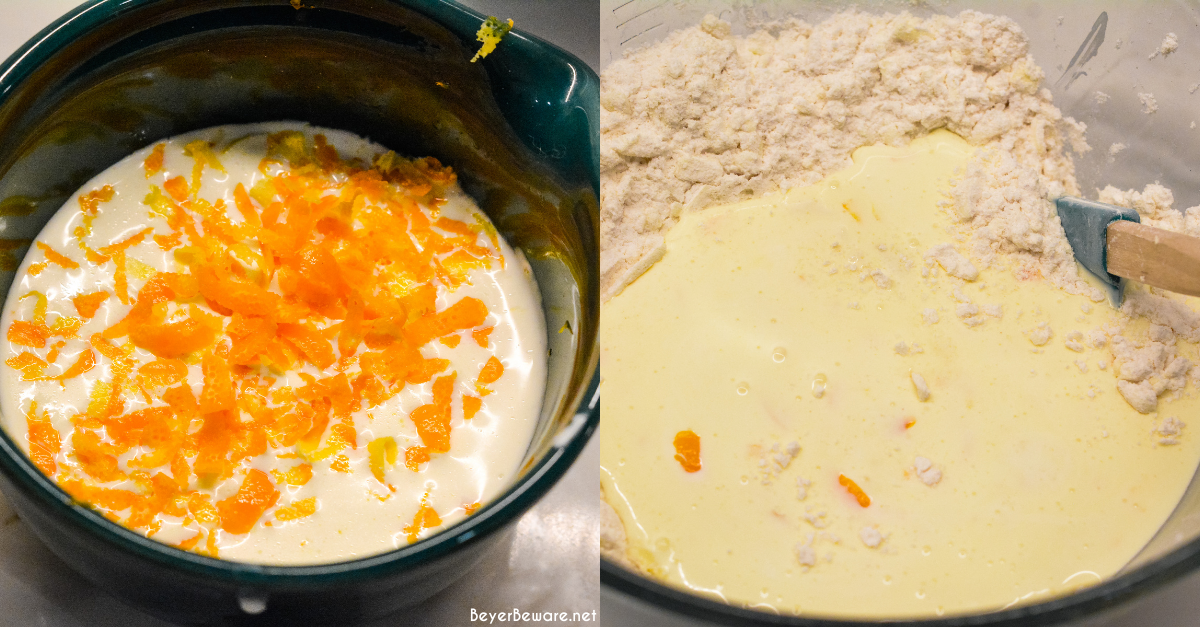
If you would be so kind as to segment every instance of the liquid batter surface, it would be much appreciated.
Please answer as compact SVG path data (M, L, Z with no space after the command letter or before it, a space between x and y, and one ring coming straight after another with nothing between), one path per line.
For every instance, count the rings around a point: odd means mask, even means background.
M905 148L867 147L854 152L854 165L816 185L761 199L684 215L667 236L664 257L604 307L602 337L603 394L602 475L606 498L623 520L631 561L666 582L739 605L811 615L898 617L985 611L1056 596L1113 575L1139 551L1170 514L1196 470L1200 446L1180 425L1200 409L1195 384L1176 377L1151 413L1138 413L1115 388L1113 341L1165 345L1164 359L1196 360L1196 347L1143 320L1124 321L1108 303L1068 294L1003 254L989 268L971 262L943 207L950 181L970 157L973 148L953 134L939 130ZM698 436L698 465L694 462L688 430Z
M524 259L504 242L448 169L431 160L408 160L349 133L286 122L212 128L167 140L129 156L88 183L49 222L21 266L0 322L7 336L0 393L5 429L72 496L155 540L223 559L276 564L334 562L386 551L426 538L471 514L512 483L533 434L545 382L545 332L536 285Z

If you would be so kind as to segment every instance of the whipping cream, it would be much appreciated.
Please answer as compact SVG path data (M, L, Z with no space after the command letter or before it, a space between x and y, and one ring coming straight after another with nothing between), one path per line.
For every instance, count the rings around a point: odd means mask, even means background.
M100 511L156 539L230 560L275 564L306 564L344 560L398 548L455 524L510 485L526 452L540 408L546 373L545 328L535 281L526 260L499 237L485 215L451 178L420 189L426 171L353 134L288 122L210 128L175 137L133 154L92 179L50 220L23 261L0 321L8 335L0 392L5 431L29 452L31 404L61 436L61 450L42 453L42 468L51 460L60 483L68 476L83 480ZM263 179L284 180L289 176L314 185L298 195L306 207L324 207L325 214L296 245L374 228L356 251L347 242L330 247L342 270L343 291L365 289L348 268L390 278L376 287L376 306L367 295L360 324L373 331L351 353L339 349L338 328L351 314L350 297L333 296L332 314L295 320L288 341L275 340L273 355L293 358L290 370L262 355L250 366L232 366L238 404L225 428L243 456L227 452L221 470L204 474L196 459L218 421L211 414L173 419L177 436L187 438L177 456L147 468L155 440L134 433L134 446L115 455L116 468L106 481L89 474L75 447L79 425L98 436L100 455L115 441L111 431L141 410L157 408L172 413L146 364L186 365L186 376L174 386L188 389L203 407L210 395L205 372L238 348L227 307L203 296L166 304L166 322L217 320L216 346L196 352L160 347L158 357L134 339L137 329L104 340L103 335L129 315L156 272L186 274L203 250L169 207L184 207L198 236L210 238L255 222L281 224L303 213L295 204L275 207ZM473 298L487 308L482 321L412 331L421 311L406 299L423 282L397 269L400 258L370 258L379 241L404 241L416 251L437 244L435 277L424 284L437 290L429 317ZM283 276L285 262L264 253L268 234L262 229L217 245L235 261L231 280L257 284L278 295L287 279L318 296L338 287ZM137 363L126 378L118 409L99 422L118 363L104 354L114 346ZM38 298L31 291L45 295L44 328L52 332L41 348L13 340L13 322L35 320ZM384 382L380 354L411 340L408 359L426 370ZM150 477L171 487L159 491L171 504L132 524ZM373 209L407 213L409 232L381 230L358 216ZM404 300L408 322L390 329L371 316ZM95 366L62 382L36 379L59 375L86 358L89 351ZM329 381L329 393L298 401L293 397L315 381ZM298 441L286 434L288 421L307 419L314 428ZM305 349L314 336L329 344L313 359ZM338 411L349 382L354 386L352 411ZM295 314L294 298L281 300L279 319ZM263 410L283 403L296 410L285 416ZM301 256L298 268L319 267L323 260ZM448 431L448 451L429 445ZM310 163L300 168L287 165L297 154ZM21 370L33 361L24 352L50 364ZM250 202L256 215L249 218L238 202ZM375 173L374 182L354 178ZM443 399L434 398L440 380Z
M1112 576L1145 545L1172 511L1197 469L1200 445L1185 423L1200 410L1200 394L1184 380L1198 347L1144 318L1127 321L1108 305L1057 288L1015 256L998 255L988 268L972 262L947 210L946 192L976 149L948 131L937 131L903 148L872 146L854 151L853 165L810 187L683 215L666 236L664 257L605 305L602 320L602 365L605 406L601 454L603 491L624 525L627 557L644 572L702 595L763 610L856 618L891 618L985 611L1056 596ZM1113 361L1124 343L1155 354L1160 374L1138 376ZM1113 384L1117 372L1162 394L1144 415Z

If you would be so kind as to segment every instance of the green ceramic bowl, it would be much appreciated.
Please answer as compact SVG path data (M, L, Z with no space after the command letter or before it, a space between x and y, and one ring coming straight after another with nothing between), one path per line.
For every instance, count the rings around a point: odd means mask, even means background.
M172 548L125 529L72 500L29 461L8 435L0 433L0 487L26 522L60 558L103 589L151 613L181 623L249 620L282 624L353 623L422 601L470 570L511 524L562 476L598 425L598 78L586 65L554 46L512 31L495 52L479 63L469 62L478 46L474 35L484 17L450 2L431 0L304 0L302 10L283 0L93 0L46 28L0 66L0 274L0 288L6 292L23 248L77 187L124 156L161 138L214 125L290 119L351 131L409 156L432 155L455 168L462 183L512 244L525 250L539 283L549 334L549 379L538 426L518 480L503 495L460 524L407 548L354 561L304 567L274 567L216 560Z

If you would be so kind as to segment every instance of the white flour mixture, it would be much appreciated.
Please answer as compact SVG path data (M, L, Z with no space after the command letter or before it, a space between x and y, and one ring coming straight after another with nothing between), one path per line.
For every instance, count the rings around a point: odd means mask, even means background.
M908 15L877 15L849 10L814 26L794 18L743 38L731 37L729 24L709 15L700 26L682 30L611 65L602 75L602 176L601 288L604 301L615 295L663 255L663 235L684 212L810 184L848 165L854 148L875 144L902 145L937 128L946 128L982 148L953 191L952 209L961 225L959 248L985 269L998 253L1018 256L1023 273L1037 273L1069 292L1102 301L1103 292L1081 279L1051 199L1079 193L1067 147L1079 153L1091 150L1084 138L1085 125L1061 114L1040 84L1044 74L1029 54L1022 28L1009 18L971 11L924 20ZM1151 359L1146 377L1129 339L1112 343L1117 365L1137 361L1118 389L1143 414L1154 409L1154 397L1180 385L1191 367L1168 357ZM1176 212L1171 191L1152 183L1144 191L1103 189L1098 200L1136 208L1146 224L1200 236L1200 206ZM1146 318L1191 341L1200 340L1200 315L1181 303L1147 290L1129 290L1122 312ZM1094 331L1094 343L1122 334L1120 327Z

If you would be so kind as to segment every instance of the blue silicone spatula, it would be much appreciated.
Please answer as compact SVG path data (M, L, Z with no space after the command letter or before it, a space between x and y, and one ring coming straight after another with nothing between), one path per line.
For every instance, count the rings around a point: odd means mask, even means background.
M1148 285L1192 296L1200 296L1200 239L1142 224L1135 210L1073 197L1063 197L1056 200L1057 211L1067 238L1078 262L1107 285L1113 304L1120 307L1125 279L1132 279Z

